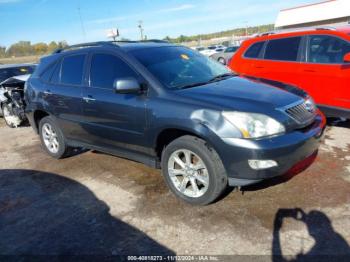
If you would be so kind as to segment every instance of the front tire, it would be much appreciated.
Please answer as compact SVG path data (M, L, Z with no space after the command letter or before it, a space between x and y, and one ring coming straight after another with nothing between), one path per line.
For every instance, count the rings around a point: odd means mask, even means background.
M199 138L191 136L183 136L173 141L163 150L161 163L163 175L168 186L177 197L193 205L207 205L213 202L220 197L227 187L227 176L221 160L215 150L211 147L203 140Z
M11 128L15 128L21 125L22 121L20 117L17 116L12 113L11 112L10 106L8 104L4 103L1 108L3 117L7 126Z
M62 132L51 116L47 116L42 118L39 124L39 130L40 138L42 146L47 153L53 158L60 159L68 156L72 153L72 148L68 146L65 141L64 136Z

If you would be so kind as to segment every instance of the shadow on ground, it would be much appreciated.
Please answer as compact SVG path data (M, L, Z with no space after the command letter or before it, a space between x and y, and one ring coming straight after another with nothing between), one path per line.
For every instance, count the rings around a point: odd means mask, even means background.
M335 126L339 127L350 128L350 120L341 119L337 118L327 118L327 125L330 126Z
M321 262L326 261L328 262L335 261L339 262L344 261L349 261L350 257L350 248L345 239L338 233L334 231L331 221L324 213L316 210L312 210L308 214L298 207L293 209L279 209L276 214L274 224L272 248L273 262L297 261L295 262L304 261L316 261ZM292 258L290 258L283 256L282 251L280 237L280 231L283 225L283 220L287 218L291 218L302 222L306 225L309 235L314 239L315 243L313 247L309 251L298 254Z
M58 175L32 170L0 170L0 254L5 255L99 255L103 256L118 255L143 255L147 254L158 255L174 255L172 251L158 243L139 230L109 215L109 207L103 202L96 198L94 194L86 187L73 180Z

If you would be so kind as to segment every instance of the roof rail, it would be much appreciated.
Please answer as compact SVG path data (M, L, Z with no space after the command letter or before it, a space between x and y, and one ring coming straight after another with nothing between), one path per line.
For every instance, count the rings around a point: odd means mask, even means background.
M140 43L145 42L164 43L169 43L168 41L164 40L151 39L149 40L134 41L130 40L112 41L102 41L85 43L67 46L67 47L57 49L52 53L55 54L60 53L66 50L76 49L81 48L93 47L102 46L119 46L118 43Z
M113 43L113 41L100 41L98 42L92 42L79 44L67 46L63 48L56 49L53 53L54 54L60 53L66 50L82 48L90 47L103 46L108 45L112 45Z
M162 43L169 43L169 41L165 40L151 39L150 40L146 40L136 41L137 42L147 42Z
M313 30L317 31L318 30L336 30L336 28L335 27L327 26L321 26L317 27L305 27L286 29L279 29L262 33L258 34L256 34L256 37L265 36L274 34L285 33L289 33L306 31Z

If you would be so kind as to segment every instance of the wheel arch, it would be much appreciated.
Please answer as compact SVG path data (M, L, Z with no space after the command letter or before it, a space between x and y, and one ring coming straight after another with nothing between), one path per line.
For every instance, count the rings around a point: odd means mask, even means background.
M39 126L40 120L44 118L45 117L50 115L49 113L43 110L37 109L39 110L35 110L33 114L33 118L35 127L35 131L36 130L38 134L39 132Z
M164 128L158 132L158 133L155 140L154 145L155 152L159 160L161 160L161 156L164 149L167 145L176 139L180 137L188 135L192 136L197 137L205 141L212 147L215 149L214 144L210 138L210 133L209 129L205 126L201 125L196 128L179 127L177 126L168 127Z

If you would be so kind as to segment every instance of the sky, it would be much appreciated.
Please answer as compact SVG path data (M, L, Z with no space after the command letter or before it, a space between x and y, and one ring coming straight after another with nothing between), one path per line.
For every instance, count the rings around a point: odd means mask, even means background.
M0 0L0 46L7 46L21 40L30 41L34 43L66 40L69 44L91 41L107 40L107 29L118 27L121 37L132 39L139 39L140 35L138 26L138 21L142 19L145 33L149 39L161 39L167 36L176 37L182 34L187 35L201 34L249 26L274 23L280 9L316 2L312 0L186 0L72 0Z

